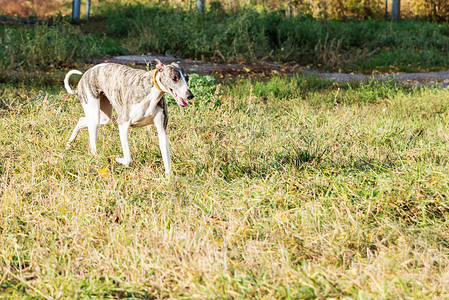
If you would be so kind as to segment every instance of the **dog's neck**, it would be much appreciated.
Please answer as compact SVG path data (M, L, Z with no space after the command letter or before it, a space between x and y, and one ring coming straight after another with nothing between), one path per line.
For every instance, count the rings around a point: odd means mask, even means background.
M158 71L159 73L158 69L155 69L154 73L153 74L152 80L153 80L154 87L156 87L156 89L163 93L165 93L160 87L160 81L157 77Z
M161 84L160 79L160 73L158 76L157 72L158 73L157 69L156 69L153 75L153 86L150 91L149 94L145 97L145 101L143 102L146 102L148 106L147 106L145 115L149 114L150 115L154 114L157 105L162 97L165 93L164 89L166 88Z

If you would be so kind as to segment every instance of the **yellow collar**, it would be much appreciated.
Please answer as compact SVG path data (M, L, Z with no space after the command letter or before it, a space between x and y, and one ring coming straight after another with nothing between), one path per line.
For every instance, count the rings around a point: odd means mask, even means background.
M154 85L160 92L165 93L159 86L156 80L156 75L158 72L158 70L156 69L153 75L153 81Z

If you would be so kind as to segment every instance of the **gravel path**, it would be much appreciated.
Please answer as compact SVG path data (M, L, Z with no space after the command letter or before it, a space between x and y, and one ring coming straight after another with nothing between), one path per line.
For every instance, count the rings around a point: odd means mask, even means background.
M217 63L203 62L166 55L149 55L131 55L110 57L93 61L93 63L108 62L113 62L125 64L132 64L139 65L154 64L154 60L158 59L165 63L177 62L185 69L187 73L197 73L205 75L214 74L222 74L223 77L230 77L250 75L263 77L269 75L299 73L306 75L315 75L322 78L338 82L354 82L367 81L373 78L383 81L392 79L412 85L417 86L423 86L438 85L444 88L449 87L449 71L425 73L413 73L381 74L371 75L351 73L331 73L313 70L299 66L293 63L286 63L268 62L264 61L250 64L226 63Z

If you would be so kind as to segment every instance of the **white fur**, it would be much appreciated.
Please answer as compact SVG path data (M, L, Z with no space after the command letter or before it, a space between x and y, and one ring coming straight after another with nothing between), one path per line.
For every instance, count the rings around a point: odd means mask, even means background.
M147 95L138 102L133 104L124 102L126 106L114 108L121 110L127 108L129 112L127 121L118 124L123 156L115 159L119 163L128 166L132 161L129 145L128 136L129 127L139 127L154 124L157 130L159 139L159 144L164 165L166 175L170 176L171 172L171 168L168 137L165 129L166 124L164 108L161 108L158 104L165 91L170 93L170 89L164 86L161 82L159 72L155 79L162 91L158 90L156 86L153 86ZM92 155L96 155L97 151L96 147L99 125L109 123L112 113L112 105L108 102L102 101L101 97L97 99L93 95L90 82L83 77L80 82L82 88L79 92L83 92L83 97L87 101L82 103L85 116L80 118L69 139L67 147L73 142L81 129L87 127L89 132L89 147ZM178 91L185 98L189 97L193 99L193 95L189 89L184 75L180 72L183 84ZM69 83L69 77L73 74L82 74L80 71L72 70L65 75L64 84L69 94L76 94L77 92L71 89ZM99 64L91 69L95 69L109 64ZM100 84L106 85L115 84L111 82L105 81ZM115 70L110 68L107 72L114 72ZM99 87L95 86L95 92ZM133 88L131 85L127 88Z
M68 93L73 95L77 93L76 92L72 90L69 84L69 79L72 74L75 74L82 75L83 73L77 70L70 70L66 75L64 79L64 85Z
M183 88L181 96L182 94L183 96L181 97L185 98L187 97L188 89L189 91L188 86L185 76L181 73L180 75L183 82Z
M151 91L147 96L142 102L134 104L131 107L130 118L132 126L133 125L145 126L153 123L153 119L156 113L157 104L163 95L160 91L153 87Z

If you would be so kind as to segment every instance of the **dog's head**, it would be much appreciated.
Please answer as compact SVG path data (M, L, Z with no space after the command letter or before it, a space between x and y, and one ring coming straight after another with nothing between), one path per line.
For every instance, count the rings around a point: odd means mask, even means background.
M170 93L181 107L186 107L189 103L187 101L195 97L187 85L189 78L184 71L177 63L173 63L169 65L165 65L160 61L156 59L156 67L160 74L159 79L160 83L162 84L161 89L165 92Z

